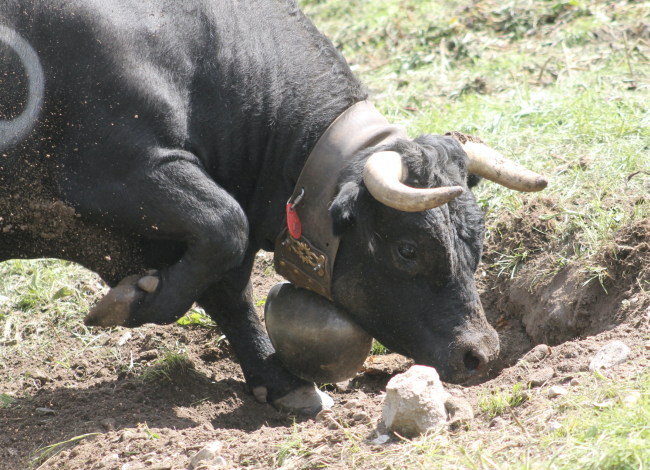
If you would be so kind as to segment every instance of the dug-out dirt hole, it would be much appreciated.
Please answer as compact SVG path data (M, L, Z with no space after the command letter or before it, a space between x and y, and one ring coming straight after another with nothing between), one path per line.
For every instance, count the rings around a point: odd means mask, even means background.
M576 339L583 339L615 328L625 322L634 325L650 314L650 289L643 288L650 285L650 220L640 220L622 228L593 255L580 257L571 252L573 241L554 236L554 222L539 216L548 211L543 200L527 203L520 212L496 224L498 235L487 241L482 264L477 273L477 283L486 315L499 334L501 348L499 357L487 378L494 378L505 368L513 365L527 352L539 343L554 346ZM503 267L504 253L526 253L525 257L510 262L507 270Z

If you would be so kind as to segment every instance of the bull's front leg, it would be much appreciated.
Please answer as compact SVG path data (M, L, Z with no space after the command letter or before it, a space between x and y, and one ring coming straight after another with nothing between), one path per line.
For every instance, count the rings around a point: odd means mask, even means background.
M186 250L177 263L170 265L161 265L159 270L146 276L134 273L122 281L107 294L89 314L84 321L91 326L138 326L145 323L165 324L174 322L183 315L211 284L218 282L225 273L241 265L248 245L248 223L245 213L234 198L210 178L193 154L178 150L152 149L138 159L137 155L132 157L137 163L113 178L109 175L98 178L79 178L69 190L69 198L80 213L93 221L151 240L169 240L185 244Z
M248 271L243 283L240 269L235 271L220 282L208 288L200 298L199 303L221 328L237 355L249 388L258 401L272 403L278 410L315 416L323 407L329 407L333 404L330 397L316 389L314 384L303 380L293 375L284 368L275 354L269 338L257 315L251 285L248 279L255 253L249 253L242 268Z

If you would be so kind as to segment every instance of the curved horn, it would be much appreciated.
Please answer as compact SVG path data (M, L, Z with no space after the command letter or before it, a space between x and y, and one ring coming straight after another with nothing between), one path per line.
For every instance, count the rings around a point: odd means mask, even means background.
M438 207L447 203L462 193L464 188L457 186L419 189L406 186L402 182L407 178L408 172L402 163L400 155L393 151L384 151L373 154L366 162L363 173L363 180L368 190L374 198L385 205L398 210L409 212L418 212Z
M548 181L545 177L531 171L505 157L500 153L484 144L467 140L464 143L457 139L469 158L468 171L504 186L512 189L524 192L534 192L543 190L547 186Z

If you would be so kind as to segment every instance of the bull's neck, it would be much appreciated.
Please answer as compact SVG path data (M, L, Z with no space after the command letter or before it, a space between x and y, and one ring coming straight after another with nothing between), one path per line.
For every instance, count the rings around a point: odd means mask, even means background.
M389 124L385 117L379 113L370 101L361 101L350 107L331 124L315 145L302 169L295 186L290 201L297 201L292 207L300 221L301 234L285 228L278 236L275 246L275 264L277 272L287 278L295 285L312 290L319 294L331 299L331 281L339 240L333 233L329 212L329 207L337 192L337 185L341 172L358 153L364 149L388 143L400 138L407 139L406 129L402 126Z

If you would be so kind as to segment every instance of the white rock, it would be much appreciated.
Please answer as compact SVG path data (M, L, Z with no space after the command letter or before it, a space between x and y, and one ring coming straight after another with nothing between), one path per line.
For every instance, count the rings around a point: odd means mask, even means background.
M119 339L117 343L117 346L123 346L128 340L132 338L132 333L128 331L122 335Z
M388 435L380 435L375 439L371 441L371 444L377 445L381 445L389 441L390 440L390 436Z
M383 420L388 429L406 437L414 437L427 431L438 427L446 422L447 414L444 403L450 395L444 390L436 370L430 367L417 365L411 367L407 372L397 375L388 382L386 389L386 398L382 413Z
M566 389L560 386L553 386L549 388L548 394L549 398L554 398L558 396L564 395L568 393Z
M589 369L591 372L601 368L608 368L623 363L628 357L631 349L621 341L615 341L606 345L599 350L589 365Z
M0 306L2 306L9 303L9 297L1 295L0 296Z
M189 467L192 470L199 466L199 462L204 461L210 465L218 457L217 454L221 448L222 445L220 441L216 440L209 443L191 457Z

